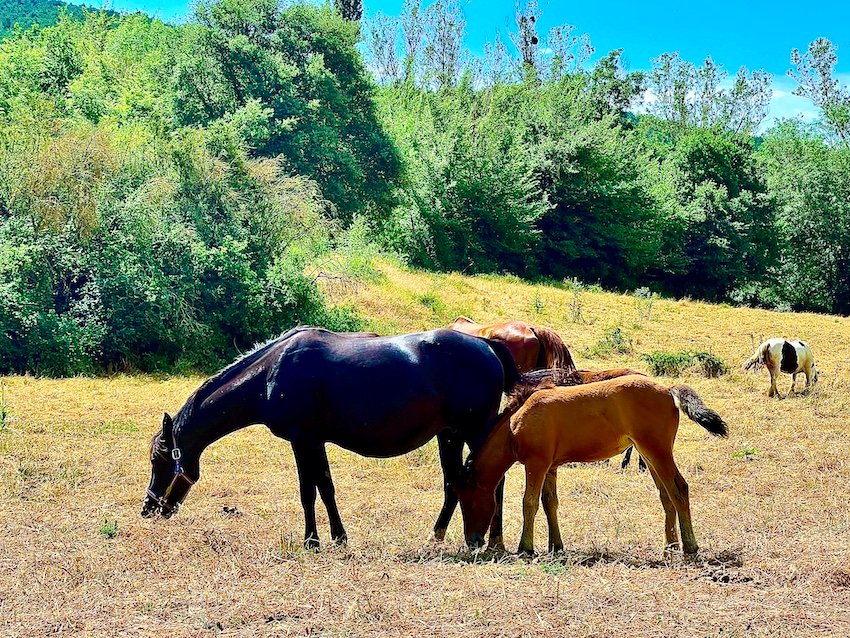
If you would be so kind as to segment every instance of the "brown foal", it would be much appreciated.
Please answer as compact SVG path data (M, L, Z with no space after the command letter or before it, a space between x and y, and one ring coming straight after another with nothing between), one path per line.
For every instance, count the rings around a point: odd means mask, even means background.
M715 436L727 436L727 425L717 413L709 409L691 388L681 385L667 388L643 376L630 375L606 381L570 387L551 387L534 392L514 414L505 413L478 451L468 459L465 478L458 489L463 515L466 541L473 550L483 544L483 535L495 511L494 490L512 464L518 461L526 467L526 487L523 502L523 529L518 552L533 552L533 525L541 497L549 526L551 551L563 550L557 518L558 503L554 479L554 469L567 462L593 462L607 459L634 445L646 461L657 487L665 516L665 555L677 546L676 520L678 516L684 553L693 556L698 548L691 521L687 483L676 466L672 452L679 421L679 410Z

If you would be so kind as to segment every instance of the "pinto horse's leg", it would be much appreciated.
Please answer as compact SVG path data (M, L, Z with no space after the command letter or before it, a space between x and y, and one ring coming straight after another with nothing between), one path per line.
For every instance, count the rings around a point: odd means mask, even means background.
M561 536L557 515L558 505L559 505L557 491L557 467L552 467L546 475L543 485L542 498L543 508L547 518L549 537L548 548L549 552L563 552L564 547Z
M776 382L777 372L772 366L768 366L768 370L770 375L770 388L768 396L771 397L777 396L779 394Z
M458 503L458 498L453 487L459 477L463 464L463 440L452 437L445 431L437 435L439 453L444 482L444 502L434 527L433 538L438 541L443 541L449 524Z
M503 537L503 508L505 481L505 477L502 477L496 488L495 493L496 508L490 526L488 549L498 551L505 551L505 547Z
M549 469L548 465L531 460L526 466L526 486L523 501L523 528L518 553L534 554L534 520L540 504L542 487Z
M658 489L661 502L665 515L665 548L664 553L665 557L669 557L672 549L678 546L678 537L676 529L676 509L665 487L652 467L649 467L649 471Z
M793 373L792 376L792 383L788 393L789 396L795 393L796 379L798 373Z
M305 519L304 548L309 549L318 549L320 545L318 535L316 523L315 506L317 486L313 469L315 465L315 451L312 446L308 448L304 446L293 444L293 449L298 473L301 501Z
M335 488L332 479L325 446L323 444L316 454L317 464L315 468L315 474L318 490L327 510L328 514L331 536L335 543L343 544L347 542L347 535L343 525L335 498Z

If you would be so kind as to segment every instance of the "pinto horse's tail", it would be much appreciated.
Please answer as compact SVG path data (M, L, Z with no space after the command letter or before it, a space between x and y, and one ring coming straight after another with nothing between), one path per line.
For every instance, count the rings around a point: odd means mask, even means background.
M539 369L546 368L559 369L569 371L575 371L576 367L570 352L568 348L560 336L552 329L542 326L530 326L530 328L537 338L540 346L536 367Z
M669 389L677 408L684 412L687 417L701 426L713 435L724 438L728 436L728 426L721 416L706 406L696 392L687 385L677 385Z
M759 370L761 366L766 364L768 353L770 346L769 342L766 341L757 348L752 357L746 361L742 368L744 371L752 369Z
M502 342L482 337L488 344L499 359L502 365L504 373L504 385L503 389L506 394L510 394L521 377L514 358L509 349Z

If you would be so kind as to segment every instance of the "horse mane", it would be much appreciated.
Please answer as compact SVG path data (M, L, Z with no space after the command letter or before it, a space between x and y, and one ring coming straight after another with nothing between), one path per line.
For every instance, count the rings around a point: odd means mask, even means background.
M575 371L576 367L574 361L568 348L560 336L552 329L542 326L528 326L537 338L540 344L540 351L538 357L537 367L542 368L558 369L569 371Z
M204 381L201 385L186 402L187 412L183 418L190 416L196 404L208 398L213 388L229 381L237 374L241 372L248 366L254 363L264 355L275 345L308 328L302 325L291 329L278 336L257 344L247 353L239 357Z

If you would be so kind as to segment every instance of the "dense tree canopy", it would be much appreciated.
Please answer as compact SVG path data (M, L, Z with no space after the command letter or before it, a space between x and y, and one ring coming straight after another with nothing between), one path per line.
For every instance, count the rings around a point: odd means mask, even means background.
M0 369L69 375L101 368L213 367L254 342L302 321L344 328L358 325L350 311L327 309L308 266L348 237L369 238L416 266L472 272L508 272L532 278L576 278L623 290L647 286L661 293L776 307L850 313L850 166L848 89L835 78L836 48L823 38L789 57L799 94L810 98L824 116L811 126L792 119L763 131L771 78L742 68L732 80L709 57L698 67L671 53L660 56L646 74L626 70L620 49L595 58L591 40L566 24L541 34L537 3L518 4L514 31L489 43L480 59L465 51L463 6L453 0L407 0L401 15L362 22L362 3L347 0L321 5L271 0L216 0L198 5L196 21L173 27L139 14L124 17L104 12L56 16L39 28L19 30L0 43Z

